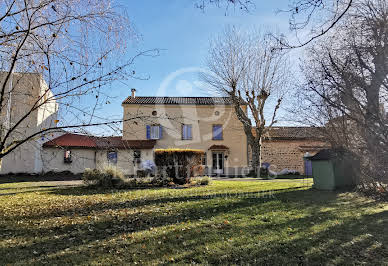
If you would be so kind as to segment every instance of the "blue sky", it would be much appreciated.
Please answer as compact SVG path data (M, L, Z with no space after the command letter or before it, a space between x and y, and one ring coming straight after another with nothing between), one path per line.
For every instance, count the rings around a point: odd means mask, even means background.
M162 49L160 55L156 58L139 58L135 68L138 74L150 75L149 81L131 80L127 83L138 90L138 95L149 96L159 94L157 90L165 79L174 72L187 68L204 68L207 54L209 41L227 25L235 25L242 28L269 27L278 29L282 31L287 31L288 23L288 14L275 14L279 7L287 8L288 1L276 1L280 4L275 4L271 1L258 0L255 8L249 13L239 10L230 9L225 16L225 9L213 7L208 7L204 12L195 8L193 0L172 0L164 1L160 0L128 1L121 0L120 2L127 10L129 16L132 20L141 39L135 45L138 50L157 48ZM168 95L177 95L182 94L182 85L191 83L192 87L198 78L198 74L193 71L187 73L176 78L177 88L175 83L171 84L165 92L160 92ZM184 95L193 96L207 94L204 91L188 86L189 90L184 90ZM130 89L131 88L120 88L123 97L127 96Z
M195 7L195 0L144 0L140 1L126 0L118 0L118 4L125 9L139 37L137 41L129 40L128 59L138 51L157 48L162 50L158 57L139 57L135 63L134 68L137 74L143 76L150 76L147 80L130 79L122 82L116 82L109 88L111 96L115 97L111 104L99 112L108 113L119 120L122 116L121 102L130 94L131 88L136 88L138 96L205 96L209 93L204 88L198 85L200 80L198 74L198 70L206 67L206 58L208 50L209 40L222 31L227 25L234 25L238 27L255 29L260 28L265 30L270 29L287 34L289 14L275 12L279 9L287 9L289 0L277 1L271 1L257 0L249 13L236 9L231 8L227 11L223 8L210 6L203 12ZM162 84L167 85L162 88Z

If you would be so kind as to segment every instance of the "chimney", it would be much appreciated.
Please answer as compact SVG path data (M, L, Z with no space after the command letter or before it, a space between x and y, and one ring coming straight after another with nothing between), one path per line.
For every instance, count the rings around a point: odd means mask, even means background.
M134 94L136 94L136 90L137 89L133 88L131 90L131 97L134 98L137 96Z

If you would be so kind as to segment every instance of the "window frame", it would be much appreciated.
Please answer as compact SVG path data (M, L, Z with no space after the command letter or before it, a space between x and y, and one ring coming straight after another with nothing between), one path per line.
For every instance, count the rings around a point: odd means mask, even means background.
M133 150L134 156L133 154L134 159L141 159L141 150Z
M201 157L201 165L206 166L207 164L207 153L205 152Z
M70 149L66 149L64 153L64 163L70 164L71 162L72 164L72 153ZM68 157L67 154L67 153L69 153Z
M138 150L133 150L133 163L141 163L141 150L140 150L136 149Z
M161 131L160 125L150 125L150 139L155 140L156 140L160 139L160 129ZM152 130L155 128L157 129L157 132L156 137L152 134L155 134L155 131Z
M212 127L212 140L223 140L223 125L219 124L213 124ZM216 138L215 131L215 127L219 127L220 129L220 137L218 138Z
M184 140L191 140L193 139L192 130L192 124L182 124L182 134L181 139ZM186 134L189 132L187 129L189 128L190 129L190 134Z
M107 160L108 164L117 165L118 159L118 152L115 150L109 150L111 151L107 151ZM109 154L111 153L115 153L116 154L115 161L113 161L109 158Z

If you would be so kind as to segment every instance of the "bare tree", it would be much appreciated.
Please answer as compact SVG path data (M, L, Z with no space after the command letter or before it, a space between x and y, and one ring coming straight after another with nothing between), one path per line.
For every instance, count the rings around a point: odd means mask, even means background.
M292 48L300 48L305 46L317 39L327 34L334 29L337 24L339 24L346 14L351 11L351 9L354 4L355 0L298 0L294 1L290 1L289 8L280 10L278 11L290 13L289 26L290 31L293 32L296 40L290 41L283 36L274 36L279 42L281 48L291 49Z
M362 0L355 3L354 8L336 28L334 32L310 48L302 68L306 81L304 95L306 102L310 106L308 115L311 119L311 113L317 114L311 121L321 121L326 124L326 128L334 147L346 148L359 155L361 160L362 180L364 185L373 185L377 188L380 182L388 182L388 123L385 109L388 104L388 2L380 0Z
M236 7L240 9L248 12L250 9L254 7L254 4L252 0L194 0L195 2L195 6L200 9L204 11L208 4L209 5L214 5L218 7L223 7L227 10L231 7L236 8Z
M315 40L329 33L344 17L351 9L355 2L355 0L290 0L289 3L288 8L279 7L277 13L287 13L290 15L289 22L289 29L293 34L295 38L287 38L283 35L272 35L278 42L278 48L283 49L301 48L309 44ZM237 8L249 12L256 8L260 4L261 0L256 1L252 0L194 0L196 7L204 11L209 6L215 6L223 8L227 11L231 8L235 9Z
M132 25L125 14L109 0L93 0L89 1L75 0L3 0L0 4L0 69L1 73L0 88L0 112L2 120L0 139L0 159L16 149L25 142L39 138L44 133L59 129L84 127L100 125L113 126L122 122L122 119L113 119L109 117L101 117L97 115L97 108L110 103L110 93L104 89L115 80L125 80L129 78L143 78L136 75L133 65L136 58L140 56L153 56L157 54L156 50L138 52L129 58L124 55L129 41L135 40L136 34L132 29ZM42 125L33 129L29 126L29 119L38 113L42 107L59 108L62 116L51 123ZM41 87L37 94L31 93L25 79L27 75L18 73L36 73L41 79L47 81ZM19 82L25 82L17 93L22 94L19 98L12 94ZM11 109L15 109L17 114L10 118ZM82 101L87 101L88 105L82 105Z
M277 122L277 112L283 100L289 76L288 67L288 61L286 55L279 50L274 48L277 43L273 43L273 39L268 35L258 33L248 32L244 33L233 27L229 27L217 38L212 42L207 63L209 69L211 74L201 76L203 80L219 93L230 97L234 104L235 111L239 120L242 124L250 147L252 152L252 165L256 174L260 174L261 158L261 152L262 140L267 131ZM265 113L269 111L270 107L272 110L269 122L266 121Z

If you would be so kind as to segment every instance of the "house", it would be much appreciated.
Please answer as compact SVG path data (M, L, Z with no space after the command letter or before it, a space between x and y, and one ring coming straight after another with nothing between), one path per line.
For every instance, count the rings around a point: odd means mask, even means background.
M116 166L122 170L125 175L134 175L138 169L142 169L140 164L142 160L153 160L153 152L152 150L155 146L157 140L123 140L122 137L98 137L71 133L67 133L43 144L44 151L42 157L43 171L47 172L51 171L56 172L69 171L76 174L82 173L85 168L96 169L104 167L106 165L112 165Z
M42 160L44 171L69 171L80 174L86 168L98 168L108 164L112 164L118 167L127 175L135 175L137 170L141 169L141 161L154 159L153 150L168 148L199 149L205 152L202 161L206 174L211 175L217 174L226 175L243 175L248 173L250 169L250 152L242 125L235 113L232 103L228 97L137 97L133 89L132 95L123 101L123 135L114 137L98 137L69 133L47 142L43 145L44 149ZM262 161L270 163L272 170L279 171L285 168L292 169L304 174L304 156L307 152L312 155L327 146L320 136L319 128L297 127L273 127L264 138L262 153Z
M232 102L228 97L137 97L133 89L131 96L124 100L122 104L124 112L123 117L123 140L156 140L155 148L160 149L173 147L178 148L198 149L203 150L205 154L202 159L206 174L242 175L248 173L248 157L247 140L241 123L236 116Z
M5 92L4 99L0 114L1 128L0 133L4 134L17 123L22 121L11 134L6 143L19 140L38 132L44 128L48 128L54 126L57 119L58 106L55 100L52 93L48 88L41 74L35 73L12 73L10 78L5 87ZM42 154L42 144L51 138L55 138L59 134L51 131L50 134L40 135L33 139L24 143L2 159L0 162L0 174L17 173L42 173L43 167L41 158ZM0 72L0 86L3 86L7 72ZM36 102L40 106L31 112L32 108ZM30 114L24 119L21 118L30 112Z

